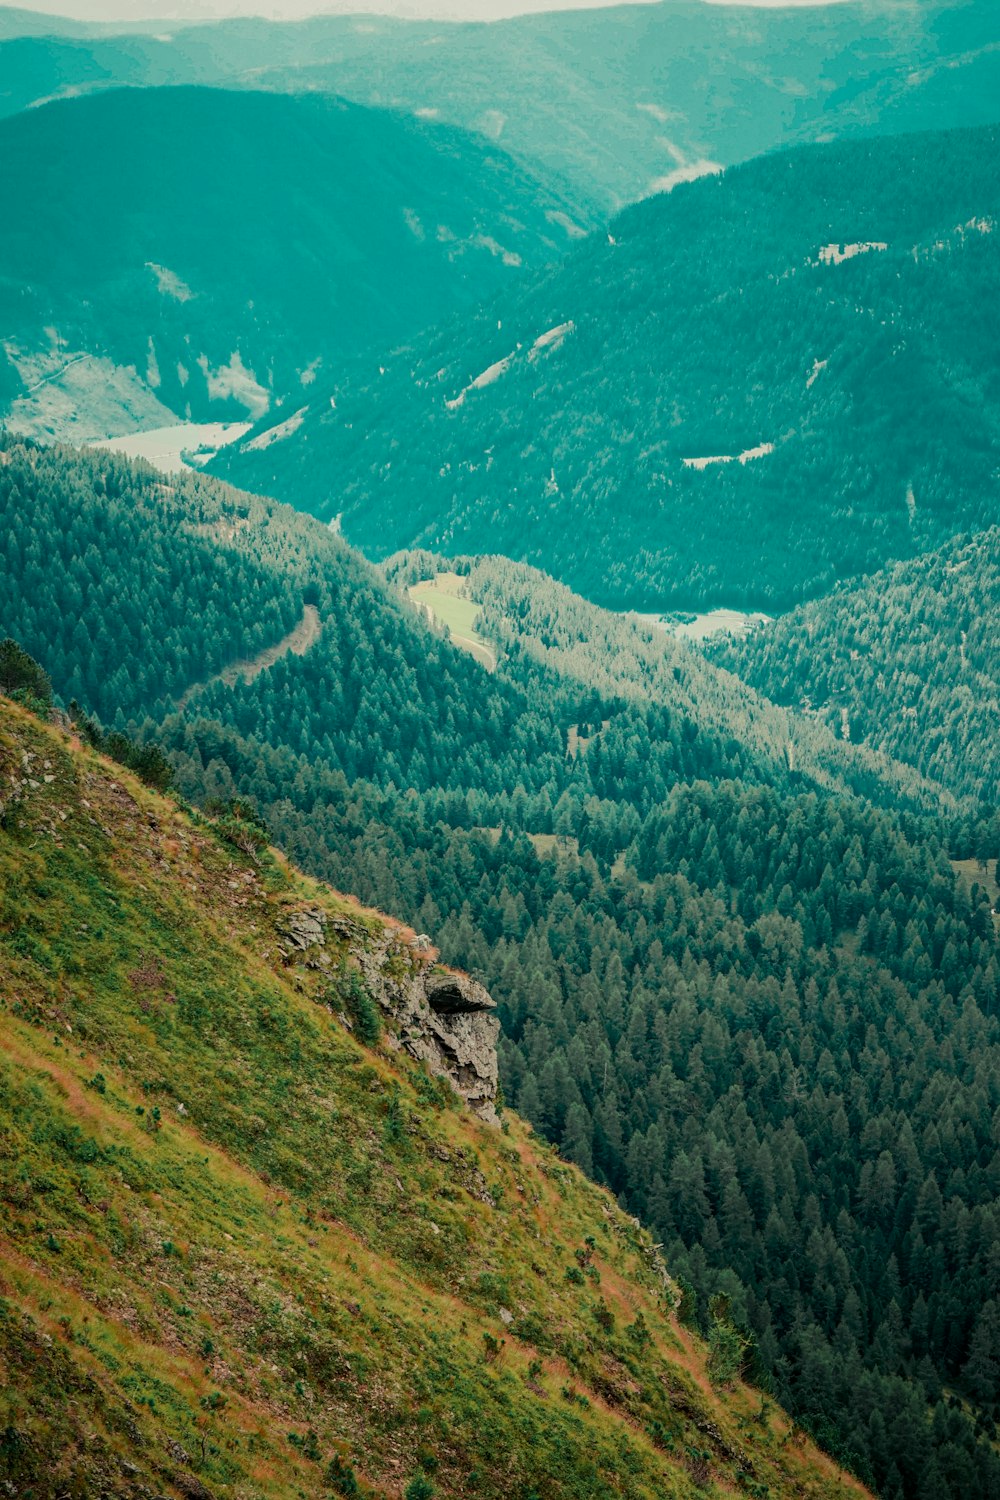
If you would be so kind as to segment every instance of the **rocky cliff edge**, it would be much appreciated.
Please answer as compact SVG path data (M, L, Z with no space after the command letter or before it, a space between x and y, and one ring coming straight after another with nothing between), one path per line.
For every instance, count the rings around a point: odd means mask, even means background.
M346 962L357 964L369 994L376 1000L384 1016L388 1045L426 1063L431 1072L448 1080L470 1109L488 1124L499 1124L497 1043L500 1030L493 999L482 985L466 975L436 964L429 937L411 935L408 930L388 920L380 932L360 915L355 919L311 903L284 911L279 921L280 942L287 959L321 971Z

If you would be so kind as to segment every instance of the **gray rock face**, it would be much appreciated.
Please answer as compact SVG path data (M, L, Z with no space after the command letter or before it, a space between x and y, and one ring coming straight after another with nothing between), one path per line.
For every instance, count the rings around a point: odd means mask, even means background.
M472 1111L491 1124L499 1123L496 1107L498 1092L497 1046L499 1031L494 1002L484 987L467 976L450 971L419 968L409 981L400 981L386 973L385 962L392 950L380 955L377 950L370 955L359 955L362 971L387 1018L390 1042L424 1062L434 1074L447 1078Z
M467 976L453 971L439 969L425 974L424 993L431 1010L440 1016L488 1012L494 1008L494 1002L484 987Z
M428 964L430 941L425 935L410 939L400 930L387 926L376 936L361 923L339 915L331 917L318 905L283 913L278 926L285 956L323 970L333 961L327 944L346 942L370 992L384 1014L388 1044L426 1063L432 1073L447 1079L472 1111L489 1124L500 1123L497 1111L498 1085L497 1041L500 1033L493 1000L484 987L464 974Z
M304 952L312 947L324 944L326 934L327 920L326 913L319 907L302 909L289 913L280 926L285 953Z

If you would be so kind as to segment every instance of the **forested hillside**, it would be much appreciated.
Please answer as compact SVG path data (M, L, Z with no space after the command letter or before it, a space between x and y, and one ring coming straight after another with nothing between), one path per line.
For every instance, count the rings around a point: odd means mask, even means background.
M577 733L587 740L601 723L593 758L599 761L612 738L623 738L630 764L650 752L621 736L620 719L641 704L667 706L741 754L745 771L770 780L806 781L829 792L851 791L884 804L954 812L957 804L935 783L914 774L913 767L862 747L840 743L835 733L758 695L735 675L707 663L703 655L646 617L601 610L536 570L503 558L459 559L466 594L480 607L479 627L499 651L504 675L534 678L540 671L545 678L589 695ZM420 552L402 554L388 561L384 571L399 587L436 572L444 560ZM600 704L614 704L616 717L604 724Z
M468 0L482 20L433 21L435 0L277 22L227 0L233 20L201 20L212 0L159 1L119 25L33 14L0 3L0 1500L703 1500L1000 1500L1000 512L1000 7L995 0L661 0L484 18L535 0Z
M847 134L995 122L1000 91L1000 20L992 0L926 0L918 6L875 0L803 9L704 4L701 0L666 0L659 4L525 16L492 25L402 21L383 16L323 16L293 24L247 19L188 27L147 25L148 36L106 27L86 39L67 34L85 29L49 23L58 36L9 41L0 48L0 110L7 112L63 92L128 83L151 85L178 82L332 92L371 104L427 114L481 133L565 182L576 203L613 211L664 181L682 180L714 163L727 165L791 143Z
M767 157L639 204L581 246L560 268L386 358L384 370L324 392L288 439L219 457L219 472L339 520L347 536L376 558L408 544L445 552L497 552L535 563L593 600L643 608L715 604L776 608L828 590L836 580L939 544L959 528L992 522L991 484L1000 453L1000 363L989 323L977 315L1000 291L1000 178L995 130L934 134L807 149Z
M412 1058L414 1027L441 1025L422 997L448 976L400 925L304 878L264 848L242 846L225 819L189 815L96 754L0 699L0 1185L4 1230L0 1246L0 1460L6 1491L43 1500L66 1494L220 1496L459 1496L690 1497L708 1492L829 1497L862 1491L737 1379L733 1329L718 1304L709 1349L676 1320L677 1292L646 1231L509 1115L504 1133L475 1119L445 1081Z
M268 93L131 89L55 103L0 122L0 194L19 209L0 220L0 316L5 333L0 365L0 399L14 425L79 441L177 420L257 419L280 399L286 418L366 350L388 344L562 255L574 231L563 201L492 144L453 129L329 99L292 99ZM108 191L108 184L124 182L129 192Z
M493 674L438 635L338 538L314 522L197 476L164 486L153 473L99 453L80 458L7 442L0 477L12 537L18 513L36 515L38 544L9 558L0 630L15 633L51 673L58 693L133 734L159 737L185 795L226 807L236 797L254 802L278 842L304 867L407 919L490 986L504 1020L503 1077L507 1094L562 1150L649 1218L690 1288L689 1307L706 1330L719 1292L748 1345L738 1359L861 1476L891 1497L997 1495L994 1267L1000 987L991 877L957 877L948 856L995 855L1000 829L968 821L953 829L917 809L947 806L927 782L766 704L688 649L636 621L615 620L509 563L473 566L467 583L499 660ZM252 667L266 621L274 644L309 607L323 628L308 649ZM148 588L168 536L179 568L161 593ZM393 563L400 585L438 564L418 558ZM913 812L880 811L848 791L853 784L887 805L909 799ZM100 577L117 580L117 615L100 592ZM610 639L618 642L614 669L598 669ZM235 657L250 663L242 674L217 675ZM200 624L216 613L219 641Z
M1000 666L995 629L1000 616L1000 531L993 529L957 539L942 549L897 566L801 608L736 643L719 643L711 653L776 702L791 704L819 717L844 737L871 744L916 767L961 795L973 796L990 805L1000 804Z
M43 662L63 699L75 699L109 724L168 719L182 703L202 720L219 720L270 744L289 745L311 765L330 762L346 774L400 787L474 788L507 807L506 789L518 784L539 797L537 812L545 818L566 786L653 805L675 781L705 775L773 781L788 778L924 809L942 808L941 790L912 772L769 703L689 648L639 620L609 616L532 571L499 562L474 565L468 583L502 652L502 670L492 676L429 630L381 576L335 534L304 515L197 475L165 484L154 471L99 449L86 454L0 436L0 519L3 628ZM223 670L238 662L252 663L293 633L311 611L321 626L307 652L284 651L265 671L236 674ZM568 755L570 740L603 724L592 756Z

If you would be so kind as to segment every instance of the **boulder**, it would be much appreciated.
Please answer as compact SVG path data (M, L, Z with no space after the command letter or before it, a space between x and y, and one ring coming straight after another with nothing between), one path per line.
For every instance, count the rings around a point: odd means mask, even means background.
M483 986L462 973L436 968L430 971L419 969L406 982L390 978L381 963L376 971L369 965L366 975L386 1017L390 1042L426 1063L431 1072L446 1078L472 1111L491 1124L497 1124L498 1071L497 1048L500 1027L495 1015L495 1003Z

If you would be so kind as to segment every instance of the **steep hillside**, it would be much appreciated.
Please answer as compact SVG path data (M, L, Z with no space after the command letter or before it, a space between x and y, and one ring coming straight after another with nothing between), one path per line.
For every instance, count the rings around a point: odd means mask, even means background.
M398 339L561 255L573 229L563 203L497 148L455 130L327 99L291 99L263 93L165 89L120 91L46 105L0 123L0 193L19 210L0 224L0 310L5 334L0 394L16 427L81 440L179 420L262 417L277 396L289 417L318 387L366 351Z
M223 456L220 472L339 520L347 536L376 558L409 544L449 553L495 551L533 563L597 601L656 610L668 603L780 606L827 589L837 579L938 544L959 527L992 522L991 485L1000 452L1000 364L988 324L976 312L993 301L1000 282L1000 181L996 131L983 130L886 139L767 157L636 206L574 252L561 268L387 359L387 370L312 403L298 430L285 440Z
M713 653L769 697L819 716L844 738L867 743L917 767L957 793L1000 805L1000 675L995 626L1000 616L1000 532L996 527L972 537L960 537L940 550L875 575L795 611L738 643L721 646Z
M704 1347L676 1322L676 1293L647 1234L512 1119L505 1133L478 1121L440 1078L412 1058L429 1031L490 1047L492 1024L471 1007L490 1003L465 980L438 972L426 942L298 875L275 856L248 857L221 834L5 701L0 707L3 820L0 830L0 1188L5 1208L0 1250L0 1447L7 1481L34 1498L68 1493L215 1495L402 1495L623 1495L861 1493L720 1364L727 1330L721 1322L709 1357L726 1390L710 1387Z
M104 84L190 82L335 92L365 102L427 114L483 133L566 183L574 201L612 211L650 191L653 186L789 144L845 134L995 122L1000 84L1000 23L991 0L905 5L876 0L805 9L707 5L698 0L666 0L660 4L535 15L488 25L398 21L385 16L324 16L293 24L244 19L212 25L158 27L152 36L116 36L106 27L90 40L56 38L0 49L0 79L8 112L40 97Z
M461 563L474 623L497 661L493 671L451 643L337 537L313 520L197 475L167 485L153 471L97 451L82 456L7 440L0 470L4 570L0 630L17 634L50 671L64 702L74 696L116 728L165 747L182 793L201 803L249 802L298 865L433 934L445 960L476 974L499 1002L503 1087L552 1142L650 1220L690 1284L698 1327L711 1331L711 1299L719 1290L780 1400L842 1460L886 1492L917 1496L925 1468L935 1476L935 1500L989 1492L997 1477L990 1437L996 1383L981 1349L991 1338L989 1246L995 1242L998 966L988 878L948 862L974 853L973 832L926 817L949 807L933 784L763 699L648 623L604 613L529 570L503 562ZM439 558L397 559L391 573L399 589L442 568ZM140 758L81 718L81 732L131 760ZM891 1434L871 1414L895 1412Z
M477 613L476 626L498 659L500 674L541 678L591 695L583 734L600 719L593 706L603 701L625 719L640 705L666 705L722 743L740 744L747 772L773 782L805 780L829 792L851 791L886 805L955 810L955 805L936 782L913 776L912 769L887 755L839 743L836 733L791 713L754 691L735 674L718 667L654 617L603 610L538 571L501 557L460 559L451 565L461 570L461 591ZM445 562L426 553L405 553L386 561L385 574L401 587L434 574ZM612 726L606 724L596 737L595 759Z

